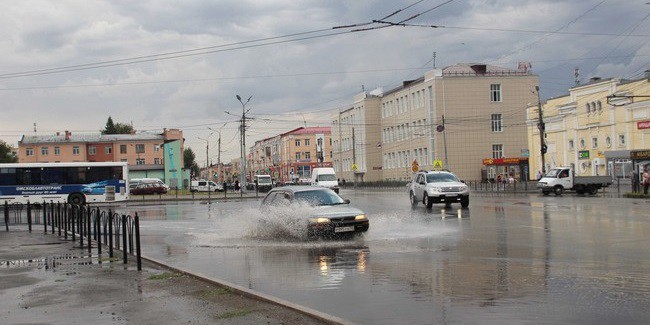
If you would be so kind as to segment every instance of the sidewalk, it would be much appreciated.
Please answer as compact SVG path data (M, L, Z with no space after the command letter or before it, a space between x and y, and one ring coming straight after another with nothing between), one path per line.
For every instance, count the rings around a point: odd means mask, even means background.
M0 230L0 324L182 324L331 324L345 321L319 313L311 314L299 311L301 307L289 304L283 305L261 295L259 299L249 292L223 286L209 280L205 280L161 267L149 261L143 261L142 271L138 271L133 257L125 265L119 258L111 261L106 253L100 259L95 255L89 256L86 250L76 247L77 243L61 240L58 236L35 231L29 233L25 229L14 227L8 232Z

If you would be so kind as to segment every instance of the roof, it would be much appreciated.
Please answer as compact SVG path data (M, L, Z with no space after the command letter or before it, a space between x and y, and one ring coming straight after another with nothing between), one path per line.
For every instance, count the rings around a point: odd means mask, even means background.
M298 135L301 134L308 134L327 133L331 133L331 128L330 126L327 126L323 127L302 127L292 131L286 134Z
M66 140L66 134L40 135L23 135L19 143L24 144L53 143L83 143L104 142L127 141L164 140L164 136L160 134L143 133L131 134L115 134L105 135L98 133L94 133L92 134L70 134L68 140Z
M507 75L531 75L527 71L510 69L492 65L480 63L459 63L454 65L447 67L443 69L443 76L491 76L496 75L500 76Z

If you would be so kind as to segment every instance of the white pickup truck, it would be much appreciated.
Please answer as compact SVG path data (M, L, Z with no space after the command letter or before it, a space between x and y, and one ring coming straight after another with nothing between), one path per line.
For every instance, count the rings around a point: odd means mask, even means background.
M537 188L541 190L544 195L548 195L552 192L557 196L562 195L563 191L572 190L579 194L583 194L588 193L592 195L596 194L600 188L608 186L612 184L612 178L609 176L575 176L573 170L569 167L557 167L548 171L537 183Z

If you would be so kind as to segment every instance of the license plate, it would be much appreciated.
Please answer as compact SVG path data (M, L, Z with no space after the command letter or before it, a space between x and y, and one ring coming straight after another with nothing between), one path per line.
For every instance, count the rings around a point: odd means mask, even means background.
M347 226L343 227L336 227L334 231L336 232L334 233L346 232L350 232L355 230L355 227L353 226Z

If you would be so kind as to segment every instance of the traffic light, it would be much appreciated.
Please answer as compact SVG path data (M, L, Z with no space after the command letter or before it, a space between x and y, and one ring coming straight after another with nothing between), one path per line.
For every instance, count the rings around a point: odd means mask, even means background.
M544 154L548 153L547 152L547 148L548 149L546 144L543 144L541 149L541 153Z

